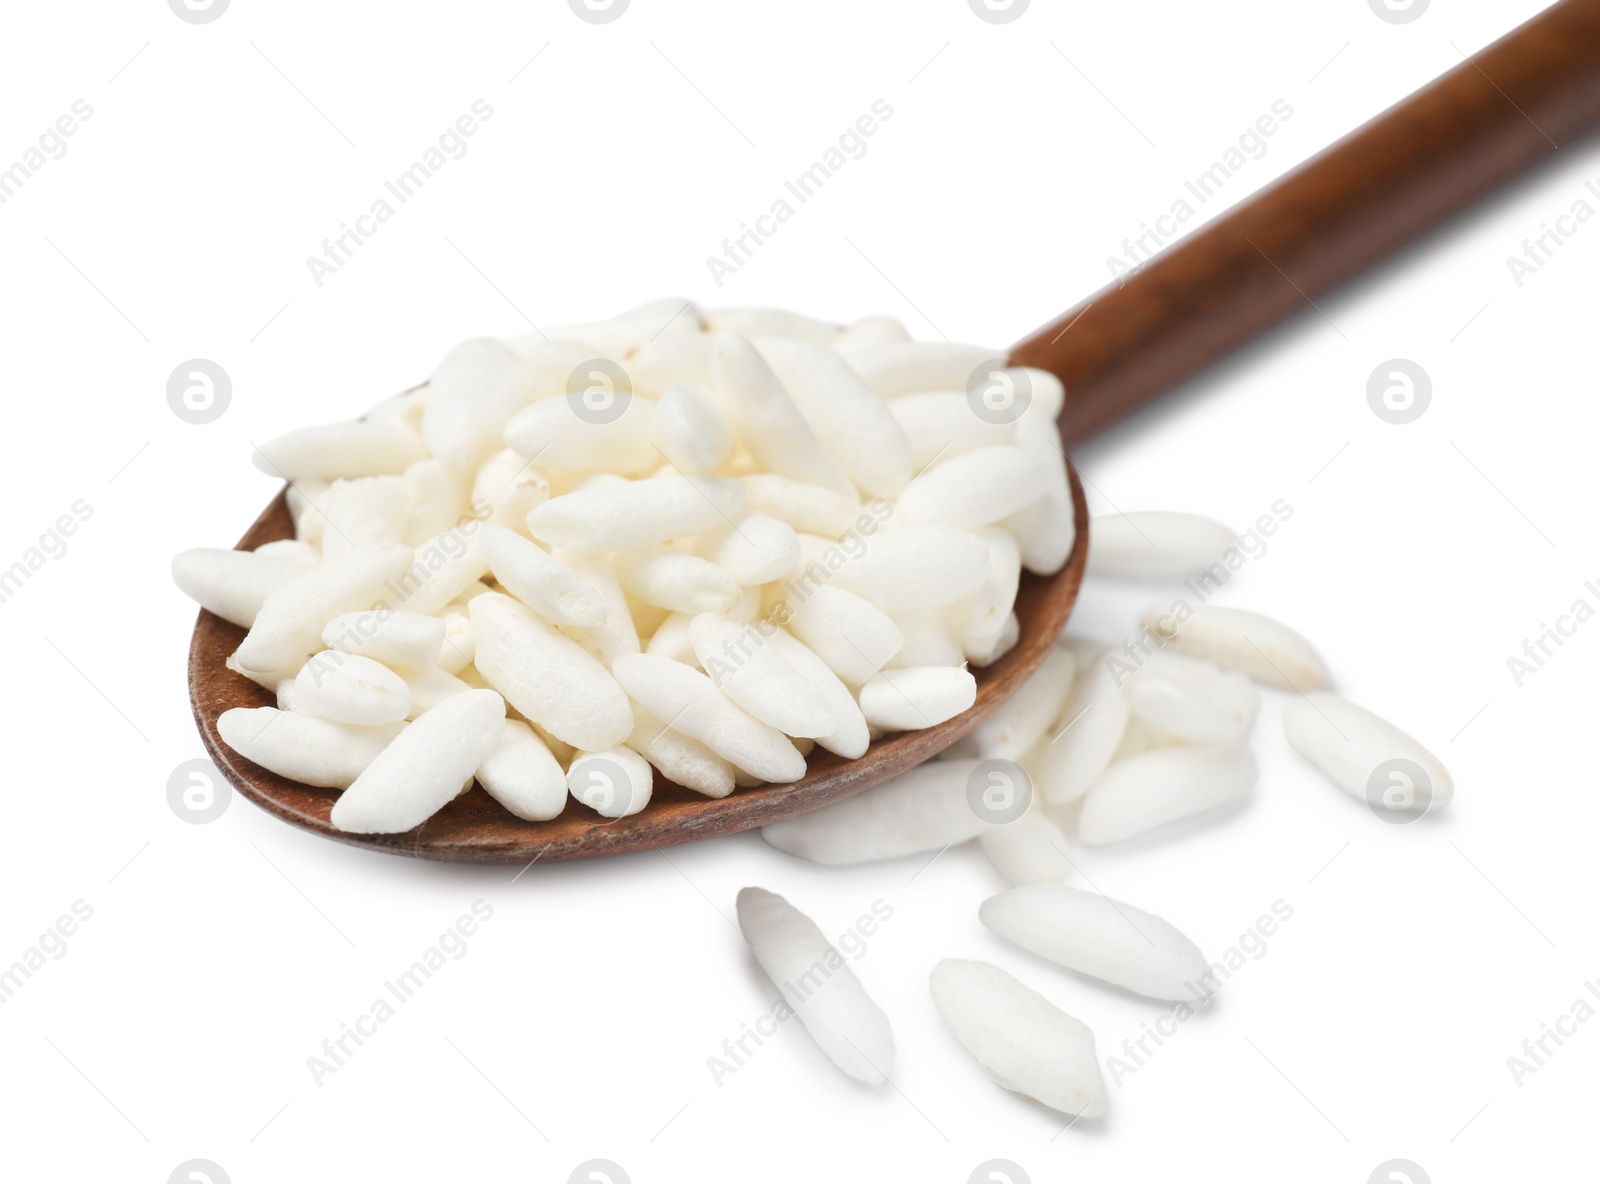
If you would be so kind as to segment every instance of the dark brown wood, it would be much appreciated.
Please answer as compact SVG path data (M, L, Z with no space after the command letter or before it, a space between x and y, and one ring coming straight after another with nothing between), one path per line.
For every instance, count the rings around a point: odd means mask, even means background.
M1224 215L1076 307L1012 349L1013 361L1052 371L1063 380L1069 396L1060 425L1069 448L1187 379L1425 233L1600 123L1600 0L1563 0Z
M1064 380L1068 398L1059 426L1068 446L1121 418L1413 240L1600 122L1600 0L1564 0L1290 174L1015 347L1011 360L1052 371ZM1025 575L1017 601L1022 638L1010 654L978 674L979 696L972 710L935 728L885 737L856 762L816 753L803 780L790 785L756 787L713 801L659 781L652 803L638 815L610 822L575 804L550 823L514 819L476 786L418 829L398 836L349 836L327 822L336 794L285 780L236 755L218 737L215 720L228 707L270 704L268 692L224 666L244 632L202 610L192 640L189 671L192 706L207 750L241 793L287 821L352 845L431 859L480 863L572 860L666 846L755 827L839 800L924 761L961 737L1014 691L1046 655L1075 602L1087 555L1088 523L1077 473L1071 474L1078 535L1065 570L1048 580ZM281 494L239 542L245 550L292 534L290 516Z
M189 658L191 707L208 753L237 791L274 815L329 838L364 848L441 861L487 863L559 862L666 847L761 826L854 794L923 762L949 746L1007 699L1039 665L1063 628L1077 594L1087 558L1088 510L1076 473L1069 470L1078 536L1066 566L1047 579L1024 573L1015 605L1022 631L1016 647L988 668L977 669L978 699L970 710L936 727L887 736L872 744L864 756L851 762L817 749L809 760L806 776L796 783L740 789L725 799L711 800L665 781L658 775L649 806L635 816L609 821L573 802L557 819L537 824L515 818L477 785L412 832L389 836L347 834L332 827L328 817L339 792L289 781L236 754L221 741L215 721L227 708L271 706L275 700L263 687L224 666L244 635L244 630L202 610L193 633ZM236 545L245 551L293 535L293 523L281 492Z

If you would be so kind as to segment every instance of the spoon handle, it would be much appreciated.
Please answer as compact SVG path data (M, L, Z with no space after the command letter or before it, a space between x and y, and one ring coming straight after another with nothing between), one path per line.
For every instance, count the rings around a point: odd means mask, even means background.
M1600 123L1600 0L1563 0L1391 108L1232 210L1170 247L1012 348L1011 361L1051 371L1062 379L1068 395L1059 426L1069 447L1112 424L1390 255Z

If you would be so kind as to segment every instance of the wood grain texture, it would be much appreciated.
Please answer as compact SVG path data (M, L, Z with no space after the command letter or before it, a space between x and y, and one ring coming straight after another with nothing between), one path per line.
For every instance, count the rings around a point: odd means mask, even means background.
M1057 373L1070 396L1060 425L1068 448L1204 369L1292 314L1316 315L1311 304L1600 124L1600 0L1563 0L1211 223L1188 236L1013 348L1012 360Z
M723 799L709 799L656 777L652 800L641 813L611 821L570 800L563 815L544 823L515 818L476 785L415 830L397 835L355 835L333 829L328 817L339 791L307 786L276 775L230 750L217 733L216 720L228 708L274 706L275 698L261 686L224 666L246 632L202 609L194 629L189 658L189 685L192 709L206 749L226 778L242 795L281 819L329 838L360 847L440 861L486 863L554 862L599 857L670 846L758 827L852 795L931 758L962 736L1011 695L1048 654L1074 603L1087 559L1088 510L1076 472L1070 472L1078 539L1064 569L1045 579L1024 572L1015 606L1022 632L1017 646L990 667L976 670L978 699L967 712L931 729L889 735L872 744L864 756L851 762L817 748L808 761L807 775L796 783L742 789ZM293 537L293 523L281 492L236 545L248 551L268 542Z
M1068 390L1059 428L1068 447L1121 418L1420 236L1600 122L1600 0L1564 0L1253 197L1013 348L1010 360L1055 372ZM207 749L239 792L283 819L345 843L424 858L478 863L572 860L667 846L762 825L844 798L924 761L957 740L1012 693L1048 652L1074 604L1087 556L1088 523L1077 473L1070 474L1079 534L1065 570L1048 580L1024 575L1017 603L1023 638L1010 654L978 674L979 696L972 710L937 727L883 738L856 762L818 752L799 783L741 790L714 801L660 781L646 811L610 822L575 804L550 823L518 821L476 786L414 832L393 836L357 836L335 831L327 821L336 793L286 781L232 753L216 735L216 718L229 707L270 705L268 692L223 665L244 632L202 610L192 638L189 673L193 710ZM244 550L293 534L282 494L240 540Z

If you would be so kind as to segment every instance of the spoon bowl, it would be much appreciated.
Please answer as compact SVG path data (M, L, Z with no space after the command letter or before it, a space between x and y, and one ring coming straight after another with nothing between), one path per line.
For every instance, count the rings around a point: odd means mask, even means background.
M1088 508L1076 473L1069 465L1069 480L1075 507L1076 541L1065 566L1048 578L1023 572L1015 605L1020 627L1018 644L988 667L974 669L978 696L969 710L932 728L885 735L854 761L815 748L803 778L793 783L738 789L723 799L710 799L657 777L650 802L639 814L610 820L571 800L558 818L536 823L514 817L477 784L412 831L392 835L351 834L334 828L328 818L340 791L313 787L281 777L233 752L217 734L217 718L229 708L275 706L275 697L264 687L226 667L225 660L240 644L246 631L202 609L192 637L189 659L190 702L206 749L225 777L242 795L283 820L337 841L374 850L432 860L473 863L522 863L578 860L671 846L766 825L863 791L934 756L964 735L1016 691L1050 651L1074 604L1087 560ZM285 493L280 492L235 547L245 551L295 535Z

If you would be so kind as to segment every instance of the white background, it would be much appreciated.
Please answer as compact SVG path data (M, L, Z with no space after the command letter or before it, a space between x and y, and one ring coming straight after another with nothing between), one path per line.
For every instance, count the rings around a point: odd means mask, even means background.
M420 4L237 1L215 24L191 25L150 1L8 6L0 87L0 168L81 98L94 115L0 210L6 402L0 566L9 566L78 498L94 509L69 546L2 605L9 766L0 964L16 958L77 899L94 915L0 1010L5 1177L162 1182L180 1161L206 1156L238 1182L457 1179L564 1181L580 1160L611 1158L635 1181L964 1180L980 1161L1004 1156L1040 1180L1290 1179L1360 1184L1380 1161L1407 1156L1441 1182L1562 1176L1595 1109L1600 1023L1585 1026L1519 1087L1505 1064L1600 973L1593 919L1593 675L1600 624L1587 625L1518 689L1505 660L1600 578L1592 520L1596 223L1518 288L1504 260L1600 180L1600 153L1581 143L1504 197L1078 455L1097 509L1188 508L1243 526L1282 497L1295 514L1221 597L1281 616L1317 641L1344 691L1413 732L1454 770L1456 804L1409 828L1384 825L1293 757L1270 695L1257 730L1262 780L1247 809L1161 840L1081 853L1081 880L1172 919L1215 957L1279 899L1295 914L1206 1012L1113 1090L1110 1118L1076 1125L990 1084L936 1022L925 977L941 956L993 958L1095 1028L1103 1060L1161 1008L1055 970L983 930L975 906L1002 884L974 850L832 873L778 855L753 835L591 865L471 870L363 853L293 830L239 799L212 825L186 824L166 804L168 773L202 751L187 706L183 668L194 612L166 575L173 552L234 541L277 487L247 465L250 445L304 422L348 416L422 377L456 339L603 315L673 292L711 304L779 304L842 320L883 310L923 335L1006 345L1106 282L1108 259L1279 98L1295 113L1204 213L1238 200L1537 11L1536 1L1438 3L1414 24L1386 24L1361 1L1034 5L1017 23L990 26L959 0L789 4L640 0L614 25L586 25L558 0ZM742 885L774 888L838 934L879 898L895 910L855 969L892 1018L899 1050L891 1088L847 1082L793 1023L717 1086L705 1062L776 999L728 919ZM704 262L880 97L895 115L747 266L717 289ZM469 947L319 1088L305 1063L477 898L495 910ZM495 113L448 166L319 288L304 262L481 97ZM233 404L217 423L193 427L167 409L166 376L190 357L214 358L233 377ZM1433 405L1415 424L1390 426L1366 406L1367 375L1397 355L1433 376ZM1086 591L1076 627L1115 638L1166 591L1128 586Z

